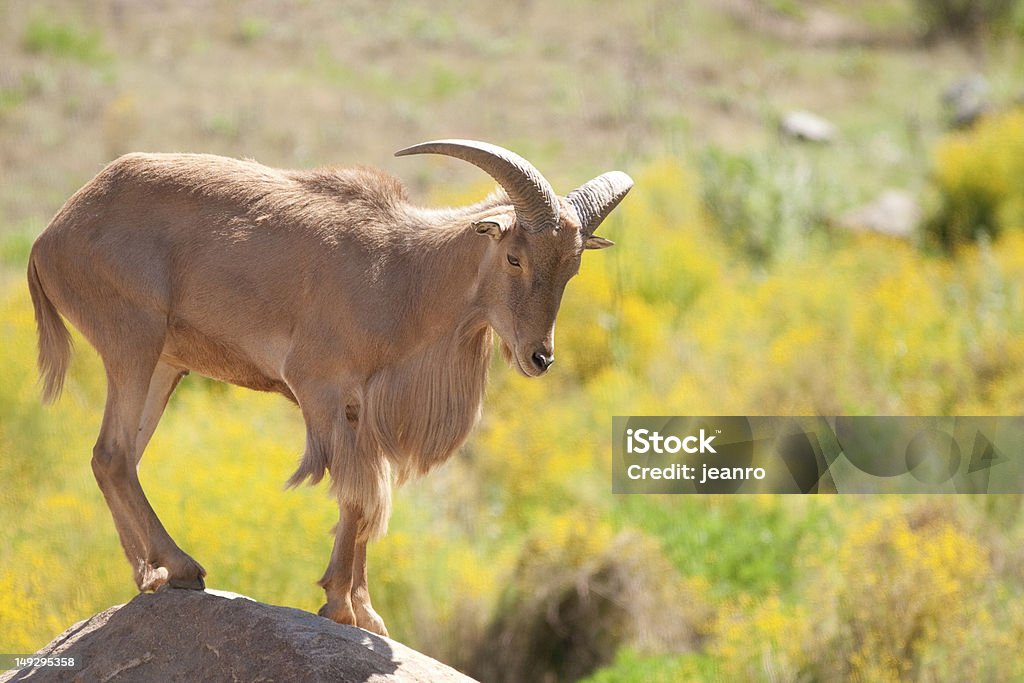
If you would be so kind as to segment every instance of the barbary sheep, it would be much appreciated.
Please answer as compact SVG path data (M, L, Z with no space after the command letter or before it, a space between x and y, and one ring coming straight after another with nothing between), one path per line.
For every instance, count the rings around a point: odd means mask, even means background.
M136 468L176 384L190 371L244 387L279 393L298 404L307 427L305 452L289 484L316 483L328 472L342 512L330 561L320 584L327 594L321 615L386 636L384 623L371 606L367 585L366 543L385 531L390 512L392 481L423 474L447 459L461 445L478 419L495 330L507 360L525 376L542 376L554 360L554 323L566 283L578 270L583 251L612 245L593 231L633 186L622 172L604 173L561 198L531 163L512 152L485 142L445 139L412 146L395 154L442 154L468 161L491 175L502 188L479 203L455 209L425 209L410 204L399 181L374 169L275 170L252 161L193 154L129 154L114 161L68 200L33 245L27 274L39 333L39 362L45 402L59 396L72 347L62 315L97 349L106 370L109 394L91 464L141 591L164 586L203 589L205 570L171 539L142 491Z

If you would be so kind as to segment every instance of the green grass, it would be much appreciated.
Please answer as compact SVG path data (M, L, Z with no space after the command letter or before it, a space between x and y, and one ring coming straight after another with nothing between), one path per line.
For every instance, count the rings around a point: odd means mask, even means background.
M244 44L250 44L255 43L265 37L272 27L272 23L263 17L251 16L243 18L239 23L236 35L236 39Z
M98 64L108 61L111 57L103 47L100 33L93 29L84 28L73 23L39 18L35 18L29 22L25 30L22 45L27 52L34 54L48 56L91 64Z
M831 506L824 503L795 501L783 506L759 497L741 496L736 499L683 496L640 496L630 495L617 505L613 513L615 523L626 528L639 528L659 539L666 556L684 576L699 576L707 579L717 599L733 597L740 593L765 594L775 591L790 592L802 554L817 543L838 533Z
M38 228L34 226L4 233L0 233L0 265L13 270L20 269L27 263L32 244L38 232Z
M619 652L611 665L585 679L585 683L674 683L691 680L720 680L713 661L709 657L698 655L651 655L625 649Z

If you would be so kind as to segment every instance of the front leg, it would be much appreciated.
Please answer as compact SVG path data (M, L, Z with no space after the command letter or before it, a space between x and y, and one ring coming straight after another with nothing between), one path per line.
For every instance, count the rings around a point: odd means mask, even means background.
M329 564L319 584L325 590L327 601L319 610L320 615L342 624L358 625L351 597L359 516L357 508L345 506L342 510L341 517L335 529L335 540Z
M371 605L368 587L366 563L366 539L359 540L362 515L357 507L345 505L336 532L336 536L330 562L320 584L325 590L328 602L320 609L319 614L339 623L354 625L376 634L387 637L388 633L383 621Z
M339 502L340 518L335 530L335 540L329 564L319 584L326 590L327 602L318 613L339 623L355 625L381 635L387 634L384 624L370 605L366 577L366 541L384 533L390 513L390 463L360 423L358 406L351 403L351 393L339 385L304 378L302 364L286 368L286 379L303 413L307 428L307 445L300 467L288 483L294 485L307 478L318 482L326 470L331 474L332 488Z
M355 552L353 584L350 594L352 606L356 614L357 623L359 627L387 638L388 632L381 617L377 613L372 606L368 587L367 564L367 540L360 540L356 542Z

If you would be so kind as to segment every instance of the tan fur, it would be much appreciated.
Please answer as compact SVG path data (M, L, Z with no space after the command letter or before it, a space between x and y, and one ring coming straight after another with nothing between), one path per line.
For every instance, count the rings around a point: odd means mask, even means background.
M38 330L39 343L38 366L43 385L42 393L44 404L52 403L61 393L65 376L70 360L72 345L70 333L43 289L34 263L30 262L28 273L28 283Z
M351 514L339 524L338 543L334 557L365 559L365 540L384 533L390 515L392 471L399 481L422 474L446 460L464 441L479 417L491 348L491 328L500 333L507 358L525 374L542 374L529 360L537 350L553 355L553 327L564 285L577 270L583 241L575 214L563 204L562 229L538 235L515 229L478 235L473 225L489 217L505 226L511 208L503 192L464 208L436 210L411 207L398 180L370 168L279 171L255 163L206 155L131 154L114 161L69 200L32 247L28 276L38 326L44 399L53 400L60 391L70 352L70 337L58 312L71 321L100 353L109 377L108 402L92 463L141 588L165 582L201 585L204 571L167 536L138 485L133 470L178 379L189 370L241 386L280 393L299 405L307 425L307 448L289 484L318 481L329 471L339 503ZM328 586L353 585L351 578L335 581L334 558L323 582L329 593L328 616L348 622L353 609ZM366 598L354 611L379 621ZM511 253L523 262L515 268L507 262Z

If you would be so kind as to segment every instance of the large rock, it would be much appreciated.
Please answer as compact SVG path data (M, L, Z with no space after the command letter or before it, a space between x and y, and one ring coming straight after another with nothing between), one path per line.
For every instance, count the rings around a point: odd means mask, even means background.
M41 668L17 670L0 675L0 681L99 681L115 683L130 681L303 681L376 682L380 681L423 682L472 682L470 678L399 643L297 609L268 605L234 594L169 589L153 594L140 594L125 605L112 607L68 629L36 654L41 657L75 657L81 664L73 671Z
M821 117L812 113L804 111L792 111L783 115L779 123L779 129L784 136L799 140L817 143L830 143L836 138L836 128L832 123Z
M840 225L855 232L873 232L904 239L910 238L921 219L922 212L920 206L912 194L902 190L889 189L884 191L870 203L847 212L839 220Z
M957 128L969 128L990 110L991 106L988 98L989 92L988 82L983 75L976 73L959 79L949 86L942 94L942 101L946 108L949 121L951 126Z

